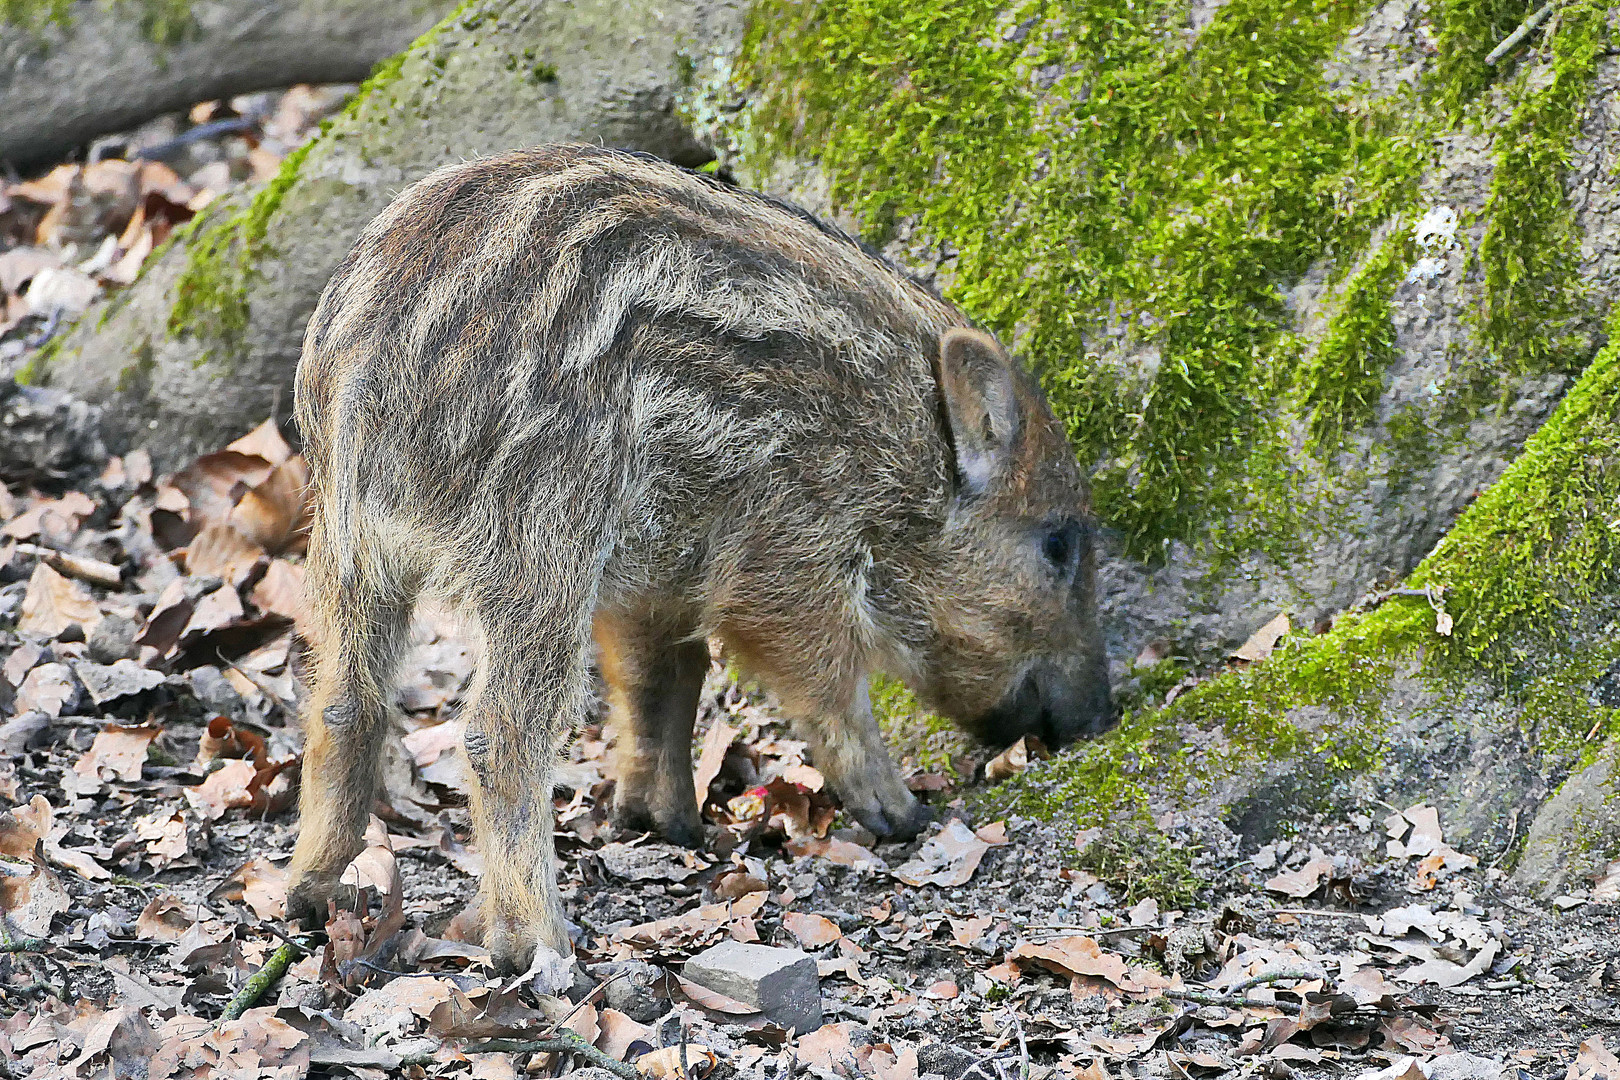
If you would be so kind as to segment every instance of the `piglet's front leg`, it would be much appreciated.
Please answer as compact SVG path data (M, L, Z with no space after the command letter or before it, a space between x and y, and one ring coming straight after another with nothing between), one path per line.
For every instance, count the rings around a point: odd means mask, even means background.
M934 817L907 787L889 753L871 709L869 696L863 680L852 694L848 709L841 712L828 712L806 717L797 727L810 744L813 761L840 797L845 810L876 836L893 839L908 839L917 835Z

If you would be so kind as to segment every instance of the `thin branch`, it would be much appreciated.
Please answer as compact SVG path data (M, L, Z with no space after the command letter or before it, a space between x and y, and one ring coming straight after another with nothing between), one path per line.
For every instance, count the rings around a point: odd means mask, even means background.
M1505 56L1516 48L1532 33L1544 23L1559 6L1559 0L1550 0L1532 14L1516 29L1486 56L1485 61L1486 65L1494 65Z
M590 1064L603 1068L626 1080L641 1080L641 1075L634 1066L613 1058L584 1040L581 1036L569 1029L565 1029L552 1038L528 1040L493 1039L463 1045L459 1049L465 1053L486 1053L495 1052L518 1053L566 1053L578 1055Z
M220 1024L239 1018L259 1000L275 983L279 981L294 961L309 950L296 943L290 942L280 945L262 967L249 978L243 987L227 1005L219 1020Z

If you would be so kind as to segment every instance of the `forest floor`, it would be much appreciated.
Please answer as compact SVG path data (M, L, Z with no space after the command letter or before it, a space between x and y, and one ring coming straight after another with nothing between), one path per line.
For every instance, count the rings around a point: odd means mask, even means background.
M601 726L587 725L559 773L556 799L564 901L583 938L567 991L542 967L513 980L494 977L483 949L456 938L479 868L467 817L457 707L474 659L447 619L423 612L401 678L403 728L356 875L365 905L308 939L281 921L285 862L296 833L298 617L305 467L269 422L230 446L160 479L141 452L110 460L100 477L46 491L15 484L0 502L0 741L0 907L0 1067L13 1076L510 1075L589 1064L581 1055L495 1048L486 1038L551 1038L560 1024L596 1047L595 1062L634 1061L638 1075L679 1077L681 1046L691 1074L1004 1080L1372 1075L1387 1080L1620 1075L1605 1041L1620 1038L1620 872L1549 903L1516 890L1503 872L1449 846L1433 808L1370 806L1344 820L1300 820L1286 839L1248 848L1217 820L1162 820L1152 832L979 816L989 749L910 779L940 822L913 843L885 844L843 822L813 763L761 694L736 685L717 662L702 701L694 758L710 842L698 853L615 831L605 818L612 785ZM678 977L686 958L727 938L805 950L817 961L824 1025L791 1033L742 1003ZM291 968L238 1019L220 1023L221 1012L280 949ZM989 761L998 775L1020 767L1016 751Z
M1116 1076L1211 1080L1260 1075L1429 1080L1620 1077L1610 1045L1620 1040L1620 871L1584 891L1546 901L1517 890L1502 871L1450 847L1431 807L1368 806L1342 820L1299 820L1288 838L1254 848L1213 819L1158 821L1171 845L1114 822L1105 830L986 815L984 770L995 748L911 778L940 823L913 843L888 845L843 824L818 772L762 695L731 683L718 663L705 691L695 749L709 844L699 853L616 832L605 820L611 782L601 727L588 725L558 776L558 838L566 909L582 931L576 976L561 997L546 970L497 979L480 947L458 940L456 916L474 893L479 863L468 824L456 713L473 657L446 621L425 614L402 675L403 738L392 755L369 846L354 868L368 906L305 938L281 921L285 862L296 833L298 611L305 469L270 424L170 477L155 477L144 453L111 460L99 477L34 477L0 490L0 1021L0 1074L17 1077L512 1076L631 1061L636 1076L700 1075L829 1080L1096 1080ZM153 249L223 191L267 177L348 91L307 88L204 106L109 142L92 159L0 187L0 372L15 368L102 293L128 285ZM818 968L824 1025L791 1034L744 1004L679 978L685 959L723 939L806 950ZM565 1026L593 1052L493 1049L488 1039L553 1037ZM236 1020L220 1020L229 1005L278 956L290 966ZM998 776L1020 766L1012 752L995 758Z

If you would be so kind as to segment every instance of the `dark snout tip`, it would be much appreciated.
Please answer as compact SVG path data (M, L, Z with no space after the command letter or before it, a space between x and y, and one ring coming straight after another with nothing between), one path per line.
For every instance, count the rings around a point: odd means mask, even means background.
M1078 686L1057 672L1038 668L1029 672L985 720L982 726L991 741L1007 745L1026 735L1034 735L1050 748L1055 749L1082 739L1100 735L1114 725L1115 719L1111 693L1106 679L1095 679Z

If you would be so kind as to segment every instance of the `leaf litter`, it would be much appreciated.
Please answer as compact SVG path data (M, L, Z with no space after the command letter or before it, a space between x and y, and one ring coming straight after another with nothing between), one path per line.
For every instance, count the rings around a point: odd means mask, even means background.
M574 965L554 955L518 979L497 977L465 911L480 864L470 834L459 710L475 656L452 619L423 610L401 673L399 729L364 845L343 879L357 903L309 938L281 922L296 800L304 466L273 423L168 477L156 477L137 451L71 491L8 490L0 560L1 703L7 707L0 812L0 1060L13 1076L507 1076L617 1061L645 1076L921 1080L1285 1077L1295 1072L1451 1080L1510 1067L1580 1080L1620 1079L1599 1031L1573 1042L1566 1019L1525 1022L1527 1002L1552 1016L1617 1017L1614 913L1620 864L1611 865L1567 907L1515 894L1502 873L1450 845L1433 806L1299 824L1289 837L1247 846L1215 820L1157 822L1202 879L1194 905L1129 894L1141 884L1079 867L1073 840L1034 820L975 821L959 781L921 774L910 785L932 800L939 822L913 843L887 845L841 817L836 796L765 694L733 680L717 660L704 689L693 767L708 844L696 853L612 826L608 736L593 719L558 768L555 796L564 903L581 936ZM802 950L815 959L826 1017L818 1031L787 1032L754 1008L683 977L686 959L727 939ZM1047 749L1028 739L987 759L981 775L1001 777L1038 766ZM285 974L235 1019L220 1019L233 998L283 952ZM577 1041L558 1051L521 1048L565 1030Z

